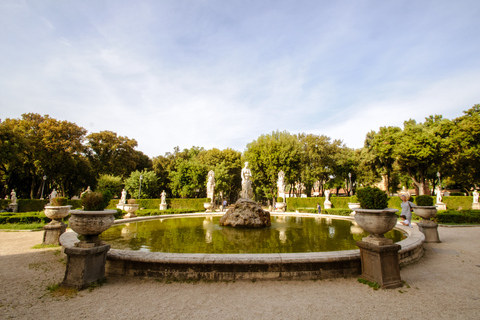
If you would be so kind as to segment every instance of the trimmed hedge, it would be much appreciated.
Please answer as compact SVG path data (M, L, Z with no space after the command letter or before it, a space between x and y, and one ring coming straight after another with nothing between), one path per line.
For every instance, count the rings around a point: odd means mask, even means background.
M443 197L443 203L445 203L447 207L447 209L452 210L471 210L472 206L473 198L473 196L446 196L448 197ZM436 202L436 198L435 201L433 202Z
M316 213L317 202L321 205L322 209L324 208L325 197L320 197L298 198L293 197L286 199L287 207L287 211L293 212L297 210L304 209L314 208ZM350 197L332 197L331 195L330 200L332 203L332 208L348 208L348 203L351 202Z
M205 211L203 204L207 202L207 198L182 199L180 198L172 198L166 200L168 209L173 209L175 210L180 209L185 210L189 210L193 212L201 212ZM136 201L140 208L158 210L160 213L159 208L161 203L161 199L141 199ZM116 200L111 200L107 208L110 209L115 209L119 202L117 198Z
M437 223L471 223L480 224L480 210L464 210L460 211L449 210L443 211L438 212L435 219Z
M45 216L45 214L41 211L39 212L14 213L0 213L0 224L4 224L9 223L13 224L18 223L28 224L33 223L48 223L52 220Z

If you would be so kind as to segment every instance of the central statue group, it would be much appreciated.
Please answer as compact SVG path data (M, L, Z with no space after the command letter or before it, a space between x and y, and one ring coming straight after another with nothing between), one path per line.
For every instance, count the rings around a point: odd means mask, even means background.
M254 228L271 227L270 212L263 210L259 204L252 200L253 196L252 182L251 179L252 175L251 171L248 167L249 163L245 161L245 167L241 170L242 185L241 198L235 203L234 208L229 209L224 216L221 217L219 224L225 226L248 228Z

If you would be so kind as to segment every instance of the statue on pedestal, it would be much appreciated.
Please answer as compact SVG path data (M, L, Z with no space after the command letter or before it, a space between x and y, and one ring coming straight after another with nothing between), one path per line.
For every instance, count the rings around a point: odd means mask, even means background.
M16 193L13 188L12 191L10 195L11 195L11 204L16 204L17 200Z
M119 204L126 204L126 199L127 193L124 188L121 193L121 200L120 198Z
M50 202L51 203L53 199L57 197L58 194L55 188L54 188L50 195L49 194Z
M253 197L253 193L252 186L251 178L252 174L250 169L248 167L249 162L245 162L245 167L243 168L241 172L242 182L242 187L241 198L250 199Z
M285 202L285 174L282 169L278 174L277 186L278 188L278 196L283 198Z
M207 192L207 198L210 198L212 203L214 202L215 192L214 193L215 187L215 182L214 171L212 170L208 173Z
M473 196L473 201L474 205L476 202L478 205L479 201L479 192L478 194L477 190L474 190L472 194Z
M436 198L436 202L439 204L443 203L442 202L442 194L440 186L437 186L435 190Z

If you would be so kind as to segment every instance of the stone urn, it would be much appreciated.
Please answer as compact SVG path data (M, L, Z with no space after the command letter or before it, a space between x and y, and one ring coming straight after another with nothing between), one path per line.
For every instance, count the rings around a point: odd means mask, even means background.
M281 212L285 211L286 205L287 204L282 202L278 202L277 201L276 206L277 211L283 211Z
M213 203L211 202L206 202L205 204L204 202L204 207L206 210L206 212L212 212L213 207Z
M393 244L392 240L384 237L384 233L388 232L395 227L398 218L396 214L399 211L396 209L392 209L388 208L384 209L366 209L356 208L355 220L362 229L370 233L370 235L361 241L372 243L378 245L384 245Z
M68 216L70 211L71 205L66 206L45 206L45 215L53 221L43 227L44 231L43 244L46 245L59 245L59 238L66 230L66 226L63 222L62 219Z
M437 243L442 242L439 240L438 229L438 224L434 221L430 219L434 218L437 214L437 206L416 206L412 209L414 209L414 213L423 219L417 224L420 230L425 236L425 242L430 243Z
M69 219L69 227L78 234L84 237L79 246L87 245L85 246L96 246L101 245L101 241L97 238L100 234L110 228L114 222L114 214L118 211L114 210L91 211L77 210L70 211L71 216Z
M45 215L52 220L49 224L58 224L62 222L62 219L68 216L70 212L70 210L72 206L68 205L69 206L45 206Z
M135 214L135 213L138 209L139 208L139 204L123 204L123 210L127 212L127 214L122 217L125 218L133 218L137 217Z

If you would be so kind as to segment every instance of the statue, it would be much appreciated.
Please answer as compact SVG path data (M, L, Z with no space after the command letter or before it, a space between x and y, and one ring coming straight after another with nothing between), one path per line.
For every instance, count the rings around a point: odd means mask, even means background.
M475 191L474 189L473 194L473 202L474 204L479 203L479 194L476 189Z
M80 198L85 194L87 193L91 193L93 191L89 188L91 187L89 185L85 191L81 193Z
M54 188L50 195L49 194L50 202L55 198L57 197L57 192L55 188Z
M121 193L121 200L120 198L119 204L126 204L126 199L127 193L124 188Z
M285 201L285 174L282 169L278 174L277 186L278 188L278 196L283 198Z
M326 209L330 209L332 208L332 204L330 200L329 201L330 191L328 188L326 191L325 189L325 195L324 208Z
M326 189L328 190L325 190L325 196L326 200L324 201L329 202L331 202L329 200L330 190Z
M17 199L16 194L16 193L13 188L12 191L10 195L11 195L11 204L16 204Z
M214 171L212 170L208 173L207 192L207 198L210 198L212 203L214 202L214 198L215 194L214 192L215 186L215 182Z
M437 203L442 203L442 194L440 186L437 186L435 190L436 197L437 199Z
M163 190L161 194L161 203L162 205L166 205L166 194L164 190Z
M252 185L251 178L252 175L250 170L248 167L249 162L245 162L245 166L242 170L241 173L242 183L242 187L241 198L250 199L253 197Z

